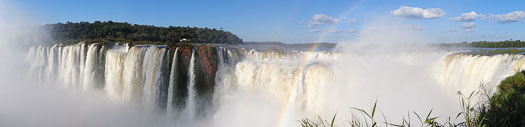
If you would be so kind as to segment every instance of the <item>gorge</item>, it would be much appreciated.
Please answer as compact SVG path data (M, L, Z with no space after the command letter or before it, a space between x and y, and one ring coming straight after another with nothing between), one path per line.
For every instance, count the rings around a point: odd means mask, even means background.
M288 126L297 125L297 120L303 117L329 116L337 112L341 114L350 114L348 107L369 107L376 99L388 118L398 120L395 116L401 116L410 110L423 112L432 109L440 116L453 116L460 109L453 104L457 102L456 91L467 93L477 89L481 83L498 84L502 79L523 69L524 55L515 55L501 54L488 56L457 53L428 47L423 50L399 50L385 51L352 49L350 45L342 45L333 50L319 50L314 47L302 50L270 49L256 49L248 47L225 45L197 45L168 47L164 45L139 45L129 46L123 43L88 44L81 43L73 45L32 46L26 58L31 61L30 76L41 82L46 82L71 89L78 89L88 94L94 91L100 91L111 100L117 102L137 102L176 120L179 126L181 121L194 126L212 125L217 126L225 125L247 126Z

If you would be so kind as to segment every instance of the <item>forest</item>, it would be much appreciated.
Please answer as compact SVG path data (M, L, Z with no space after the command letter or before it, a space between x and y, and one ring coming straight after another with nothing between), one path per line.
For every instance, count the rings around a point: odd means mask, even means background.
M52 39L54 43L59 43L74 44L80 42L93 43L116 42L123 42L135 44L173 44L182 42L191 43L210 43L233 44L242 44L243 40L233 33L220 29L220 30L212 28L206 28L171 26L165 27L150 25L144 25L132 24L125 22L101 21L96 21L92 23L88 22L70 22L44 25L44 27L50 31Z
M473 42L467 43L469 42L453 43L439 44L440 46L449 47L465 47L484 48L516 48L525 47L525 41L518 40L514 40L510 39L511 40L497 41L479 41Z

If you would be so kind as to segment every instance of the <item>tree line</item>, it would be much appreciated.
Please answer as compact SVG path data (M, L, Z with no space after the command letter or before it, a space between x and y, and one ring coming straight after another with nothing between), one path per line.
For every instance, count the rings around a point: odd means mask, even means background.
M518 40L514 40L510 39L511 40L499 41L479 41L473 42L467 43L469 42L454 43L440 44L441 46L450 47L466 47L485 48L516 48L525 47L525 41Z
M236 35L227 31L210 28L184 27L176 26L162 27L150 25L145 25L131 24L126 22L100 21L96 21L92 23L88 22L70 22L44 25L45 28L49 29L54 42L61 43L78 43L80 40L88 43L95 42L125 42L135 44L147 43L154 44L171 44L183 42L194 43L212 43L235 44L241 44L243 41Z

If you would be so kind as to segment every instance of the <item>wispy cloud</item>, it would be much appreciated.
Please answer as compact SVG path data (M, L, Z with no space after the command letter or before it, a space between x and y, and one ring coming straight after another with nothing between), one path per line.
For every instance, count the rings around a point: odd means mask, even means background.
M477 18L483 15L481 14L479 14L473 11L467 13L463 13L461 16L450 18L449 19L449 20L459 22L471 22L475 20Z
M473 32L475 27L477 27L477 24L472 22L464 22L466 23L462 23L461 27L466 30L464 31L466 32Z
M312 29L307 32L319 32L321 31L316 29Z
M323 14L315 14L312 18L308 23L307 28L315 28L318 26L316 25L326 24L330 25L334 25L338 23L339 23L339 19Z
M397 9L390 12L393 15L398 17L411 18L424 18L422 19L438 18L442 17L446 14L445 13L442 9L438 8L431 8L425 9L417 7L401 6L401 7Z
M340 33L344 32L353 33L357 31L353 29L345 30L327 30L329 29L324 30L312 29L313 30L309 30L309 32L313 32L314 33L319 32L334 33Z
M510 23L518 22L523 19L525 18L525 12L523 11L516 11L505 14L501 14L495 15L492 14L486 17L483 18L485 19L497 21L497 23L503 24Z
M467 23L462 23L462 28L468 29L473 28L477 26L477 24L472 22L465 22Z
M493 34L495 35L489 34L484 34L479 37L492 38L499 38L503 36L495 34Z
M404 29L411 30L420 31L425 29L423 26L415 24L405 24L402 26Z
M353 23L357 22L357 20L353 18L344 18L344 22L349 23Z
M464 13L460 16L451 18L448 19L452 21L463 22L472 22L478 18L482 20L489 20L494 21L501 24L512 23L522 21L520 20L525 19L525 12L523 11L516 11L504 14L481 14L474 12L476 11L470 11L472 12Z

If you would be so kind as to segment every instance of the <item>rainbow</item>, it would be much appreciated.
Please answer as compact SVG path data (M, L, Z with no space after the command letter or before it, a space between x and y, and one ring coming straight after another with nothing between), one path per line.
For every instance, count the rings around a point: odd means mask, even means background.
M311 61L314 57L313 53L318 49L319 44L329 32L331 30L332 30L335 25L331 25L328 29L320 32L322 32L318 37L311 47L307 48L309 49L304 52L306 53L295 74L296 76L294 80L293 79L294 83L292 83L294 89L288 95L286 100L287 100L284 105L279 118L279 125L280 127L284 127L291 124L287 123L287 122L292 121L296 121L294 120L289 120L291 116L290 117L291 113L290 111L293 106L295 103L295 97L297 93L298 83L300 82L301 78L299 78L300 73L303 73L309 61ZM349 8L340 15L336 19L341 19L346 16L350 13L354 11L361 1L359 0L352 4L351 4Z

